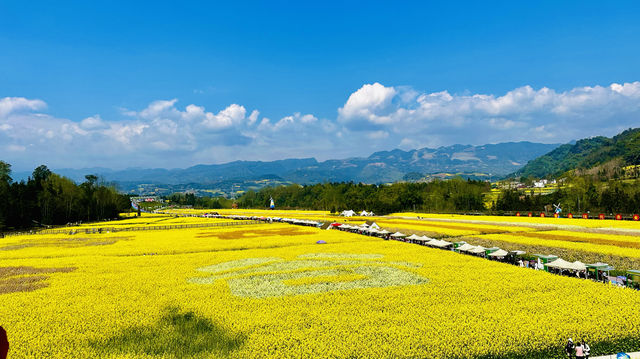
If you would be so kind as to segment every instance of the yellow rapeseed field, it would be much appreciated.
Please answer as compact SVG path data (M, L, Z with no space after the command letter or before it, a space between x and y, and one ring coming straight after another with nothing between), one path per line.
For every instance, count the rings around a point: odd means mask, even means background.
M453 220L465 221L501 223L516 224L536 224L544 226L557 226L593 228L602 228L622 230L626 229L640 231L640 221L628 221L606 220L574 218L570 219L565 217L558 218L548 217L543 218L539 217L527 217L524 213L522 217L510 216L472 216L449 214L429 214L404 212L402 213L394 213L388 216L397 217L415 218L419 217L428 219ZM579 217L580 213L575 215Z
M610 354L622 349L638 349L640 326L640 292L593 282L558 276L436 249L331 230L275 224L95 234L18 236L0 239L0 324L7 330L11 344L10 358L181 358L185 357L280 358L332 357L341 358L431 358L560 357L562 346L568 337L589 339L593 354Z
M490 239L513 243L542 246L550 248L562 248L624 257L640 258L640 237L618 235L596 234L581 232L545 231L543 232L525 233L489 234L478 236L479 238Z

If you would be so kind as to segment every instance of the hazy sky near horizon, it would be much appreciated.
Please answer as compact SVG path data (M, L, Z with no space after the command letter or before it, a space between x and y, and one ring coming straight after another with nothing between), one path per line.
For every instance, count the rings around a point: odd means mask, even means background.
M366 155L379 150L420 148L456 144L479 144L526 140L553 144L596 135L613 135L628 127L640 127L640 5L637 1L431 2L326 1L322 2L247 1L237 2L181 2L0 1L0 159L12 164L15 171L29 170L42 163L52 168L75 167L186 167L194 164L307 157L323 159Z

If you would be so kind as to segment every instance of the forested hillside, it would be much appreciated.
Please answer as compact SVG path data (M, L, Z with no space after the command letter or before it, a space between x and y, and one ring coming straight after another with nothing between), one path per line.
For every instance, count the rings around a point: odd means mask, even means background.
M574 144L565 144L542 156L528 162L525 166L510 176L515 177L534 177L539 178L560 176L566 172L574 169L585 170L614 161L618 161L617 166L627 166L640 164L640 128L627 130L611 138L601 136L579 140Z
M39 166L26 181L14 182L11 177L11 166L0 160L0 231L15 229L22 229L36 226L62 224L78 221L91 221L116 218L120 212L125 211L131 207L127 196L119 194L114 187L99 183L97 177L93 175L86 175L86 181L79 185L69 179L53 173L45 166Z
M552 211L552 204L559 204L562 208L564 213L604 213L608 215L617 213L630 214L640 213L640 180L630 181L597 181L588 176L574 177L560 189L547 195L531 195L525 190L503 190L496 202L491 205L491 209L495 211L526 211L541 212L545 210L545 206Z

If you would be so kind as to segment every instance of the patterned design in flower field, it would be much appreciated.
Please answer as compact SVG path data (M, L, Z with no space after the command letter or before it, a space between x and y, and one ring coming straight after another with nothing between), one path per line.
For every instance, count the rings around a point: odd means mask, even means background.
M49 286L45 279L49 278L46 274L61 272L70 272L75 270L76 268L71 267L55 268L37 268L26 266L22 266L18 267L0 267L0 294L5 294L19 292L28 292Z
M280 258L250 258L216 264L198 269L199 271L215 274L211 276L190 278L190 283L212 284L219 280L226 280L232 294L242 297L261 298L320 293L342 290L391 287L426 284L429 280L407 269L421 266L413 263L382 261L383 256L378 254L360 254L313 253L300 255L295 260L287 260Z
M97 246L110 245L122 240L129 240L133 238L132 236L123 236L103 238L99 237L78 237L70 236L68 237L61 237L57 238L53 237L37 237L24 240L17 244L0 247L0 251L11 251L26 248L46 248L50 247L67 248L71 248Z

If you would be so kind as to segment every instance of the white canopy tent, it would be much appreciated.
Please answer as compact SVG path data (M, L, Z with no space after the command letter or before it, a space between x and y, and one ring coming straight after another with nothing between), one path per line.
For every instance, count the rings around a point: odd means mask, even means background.
M433 240L435 239L426 236L422 236L415 239L415 241L422 242L428 242Z
M466 243L455 249L462 252L465 252L472 249L476 248L476 247L467 243Z
M496 258L504 257L508 255L508 252L502 249L498 249L498 250L491 253L488 256Z
M573 263L567 261L562 259L563 258L559 258L555 260L546 264L547 267L561 269L568 269L573 270Z
M341 212L340 216L347 217L351 217L355 215L356 214L355 211L351 210L346 210Z
M435 239L424 235L421 237L424 242L428 242L436 240Z
M452 245L452 243L447 241L434 239L434 240L431 241L427 243L430 246L441 248L444 248Z
M408 235L407 239L412 240L418 240L422 237L415 235L417 234L413 234L409 236Z
M405 238L406 236L406 235L400 232L396 232L392 234L391 233L391 237L396 238Z
M577 271L582 271L586 270L586 265L583 263L579 261L576 261L572 263L572 269L576 270Z
M468 253L477 254L483 254L486 250L487 249L481 246L477 246L471 249L467 250Z

